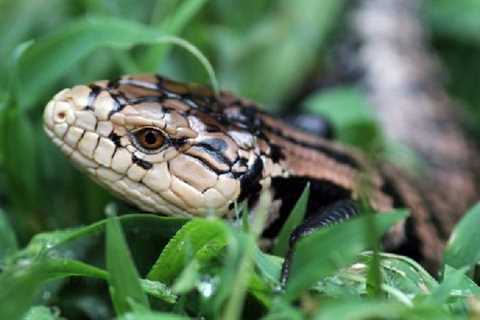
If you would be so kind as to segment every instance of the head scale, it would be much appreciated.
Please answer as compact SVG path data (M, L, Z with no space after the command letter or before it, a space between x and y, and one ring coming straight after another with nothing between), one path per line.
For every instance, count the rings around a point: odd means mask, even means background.
M44 112L44 126L47 133L68 157L81 169L85 171L95 180L125 200L146 211L177 215L204 215L211 211L221 215L229 211L242 192L242 176L247 176L262 158L255 142L255 136L246 129L229 124L218 104L218 100L208 91L201 87L190 87L155 76L126 76L115 82L100 81L88 86L81 85L59 92L47 105Z

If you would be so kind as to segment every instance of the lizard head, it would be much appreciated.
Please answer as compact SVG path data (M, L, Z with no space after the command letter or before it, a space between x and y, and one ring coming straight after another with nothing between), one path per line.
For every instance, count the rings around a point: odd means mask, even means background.
M255 137L247 130L226 124L223 112L214 110L218 100L207 88L187 86L155 76L126 76L114 82L101 81L88 85L81 85L59 92L47 105L44 112L44 128L51 139L77 167L86 172L93 179L125 200L144 210L166 214L191 216L204 215L212 211L220 215L229 212L241 193L241 178L248 176L254 166L258 167L259 151L255 144Z

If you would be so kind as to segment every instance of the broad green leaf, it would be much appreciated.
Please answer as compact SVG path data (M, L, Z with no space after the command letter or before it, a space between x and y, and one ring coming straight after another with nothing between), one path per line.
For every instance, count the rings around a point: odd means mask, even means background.
M134 301L149 310L149 302L147 297L141 287L139 280L139 275L136 269L118 220L114 217L107 220L106 231L106 257L107 269L109 273L109 287L111 296L117 315L121 315L133 310L131 309L130 301Z
M103 232L106 225L107 219L106 219L84 227L48 232L37 234L23 251L22 255L31 255L36 254L44 250L52 250L57 248L70 242L81 238L91 236ZM118 217L126 229L134 228L143 232L150 232L153 234L157 233L166 238L173 236L178 229L187 221L186 219L165 217L152 214L129 214Z
M367 100L367 98L357 87L339 87L315 93L308 97L304 103L308 111L320 114L325 116L337 126L344 127L355 123L362 122L375 123L375 117Z
M279 283L281 268L283 261L283 259L276 256L267 254L262 252L258 247L255 254L255 262L256 266L262 275L264 279L276 285L280 284Z
M15 234L5 214L0 207L0 265L1 265L6 256L14 253L18 250L18 246Z
M383 276L383 283L391 287L396 288L405 294L410 295L429 294L432 290L438 286L438 283L425 269L412 259L403 256L387 253L380 253L380 264ZM367 260L372 258L370 253L367 253L364 255Z
M168 243L150 271L147 277L149 279L171 284L176 276L180 273L192 258L196 258L202 261L206 261L215 256L217 256L226 244L226 230L224 225L220 220L206 219L194 219L183 226Z
M321 50L325 44L326 39L341 15L344 5L349 1L339 0L300 0L294 1L286 0L272 2L259 22L254 21L238 30L228 30L215 34L220 52L222 70L218 72L222 83L229 89L260 102L270 105L278 104L280 101L288 99L291 91L299 88L312 69L321 58Z
M465 268L458 270L448 266L446 268L443 281L433 290L430 295L424 297L421 301L424 305L433 304L441 305L447 303L452 298L460 298L460 299L480 294L480 288L475 284L469 280L465 273L467 269Z
M480 261L480 246L478 245L480 242L480 233L478 227L480 224L480 204L477 204L467 212L454 229L447 244L444 255L444 263L458 269L466 266L471 267Z
M451 278L455 278L457 276L457 272L461 274L463 273L463 277L459 277L461 278L456 286L452 286L452 292L454 295L468 297L476 296L479 297L480 295L480 288L478 284L477 284L465 274L462 269L458 270L447 265L446 264L444 274L444 283Z
M117 318L120 320L187 320L191 319L191 318L178 315L170 313L152 312L134 312L130 313L127 313Z
M13 264L9 264L0 276L0 308L2 316L6 319L19 319L28 309L34 301L35 295L40 287L44 282L59 278L71 276L82 276L100 278L106 278L105 271L78 261L67 259L53 259L45 255L34 258L20 258Z
M480 42L480 35L478 31L480 28L480 3L476 0L459 0L455 1L445 0L437 0L431 2L428 8L428 14L429 22L431 23L433 31L440 34L449 36L456 40L462 40L468 43L473 43L478 45Z
M348 300L338 300L322 305L315 317L312 319L319 320L341 319L345 320L380 319L405 319L403 316L407 310L406 306L396 303L378 300L367 300L352 299Z
M43 306L35 306L30 309L23 319L24 320L60 320L61 318L58 314L54 313L50 308Z
M309 111L326 117L334 126L338 140L345 143L358 146L367 150L376 150L383 141L381 130L378 126L374 115L365 95L358 89L354 87L339 87L341 88L330 89L316 93L306 99L304 104Z
M18 98L21 106L31 108L36 101L52 87L54 83L69 72L74 65L98 48L105 47L127 49L135 45L155 42L163 33L138 23L127 20L103 17L91 17L89 18L76 20L64 26L54 33L39 39L23 53L19 61L17 71L21 85L21 94Z
M305 318L300 309L290 304L286 301L280 297L277 297L273 302L268 314L261 320L282 320L286 319L293 320L301 320Z
M296 246L290 273L290 277L286 287L286 295L291 299L296 297L301 291L309 288L322 278L331 274L342 267L346 267L354 262L362 251L366 249L370 240L367 234L369 231L366 227L368 226L367 222L368 216L360 216L349 221L327 228L319 230L299 241ZM375 222L378 232L377 236L380 237L387 229L407 216L405 211L398 210L389 213L377 214L374 216Z
M310 186L311 185L307 184L301 196L295 205L286 221L282 227L277 238L277 242L274 248L273 253L279 256L282 256L286 254L288 248L290 235L299 224L303 221L307 208L310 192Z

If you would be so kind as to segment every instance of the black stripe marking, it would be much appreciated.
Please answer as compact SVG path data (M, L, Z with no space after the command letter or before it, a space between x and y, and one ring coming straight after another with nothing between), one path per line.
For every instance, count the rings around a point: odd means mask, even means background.
M203 165L210 170L214 172L218 175L230 172L229 169L225 170L220 170L217 168L213 166L206 160L205 159L192 154L187 154L188 156L193 158L197 160Z
M127 104L127 100L122 94L118 93L115 93L109 92L110 95L113 100L114 100L115 104L115 105L109 113L108 118L109 120L113 114L117 112L120 112L128 103Z
M146 170L148 170L152 168L153 166L154 165L150 162L139 158L133 154L132 155L132 162L137 165L141 167Z
M249 198L253 195L257 194L261 190L261 186L259 182L262 177L263 167L263 162L261 158L257 157L253 164L240 178L240 184L241 190L238 201L242 201L247 198Z
M316 144L309 143L305 141L301 141L294 138L290 136L284 134L280 129L271 127L263 123L263 129L284 139L292 143L300 146L306 148L320 152L340 163L346 165L355 169L362 169L360 163L350 155L337 150L332 149L327 146Z
M121 137L114 132L112 131L108 137L115 145L115 146L120 147L121 145L120 141Z
M207 153L218 161L230 167L233 165L232 161L231 161L220 151L214 148L210 144L202 142L192 145L199 148L203 150L202 151Z
M94 84L90 84L89 87L91 90L88 97L87 101L87 105L85 106L85 110L93 110L93 104L94 104L96 99L103 89L99 86Z
M148 102L153 102L160 103L164 101L165 100L165 96L161 95L163 96L143 96L135 98L128 99L128 102L126 102L130 105L134 105L143 103Z
M236 123L238 126L239 122L243 127L259 137L264 138L268 141L262 131L271 133L280 137L292 143L300 146L306 148L320 152L340 163L341 163L356 169L360 169L361 167L357 160L347 153L332 149L327 146L309 143L304 141L298 140L286 134L279 128L272 127L268 125L262 120L261 115L268 116L268 114L259 110L254 106L241 106L240 113L235 115L230 121ZM275 155L281 160L281 152L276 152Z

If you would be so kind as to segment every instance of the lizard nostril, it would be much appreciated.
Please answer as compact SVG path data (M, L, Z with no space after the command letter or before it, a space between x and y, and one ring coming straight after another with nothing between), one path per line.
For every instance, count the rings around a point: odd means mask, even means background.
M54 108L53 119L54 123L59 124L66 122L71 125L75 119L74 111L70 103L63 101L57 101L55 104Z
M61 120L65 119L66 115L65 112L61 111L63 112L59 112L57 115L57 117L60 121Z

